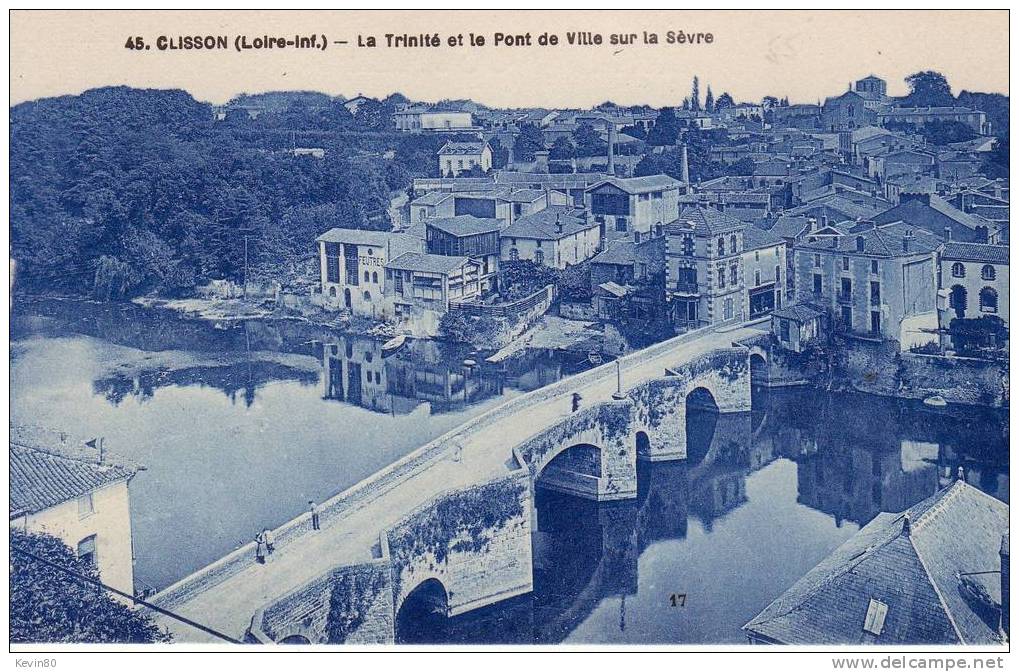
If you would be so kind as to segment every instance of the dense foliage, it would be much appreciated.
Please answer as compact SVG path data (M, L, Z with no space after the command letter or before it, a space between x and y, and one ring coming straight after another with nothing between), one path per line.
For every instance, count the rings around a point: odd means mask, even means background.
M11 551L10 557L10 642L83 643L148 643L169 641L169 636L159 630L151 620L111 597L96 585L86 583L21 553ZM57 538L42 534L29 534L16 529L10 529L10 547L27 551L50 562L98 581L98 571L91 565L77 558L73 551Z
M406 188L412 174L425 174L435 164L433 147L420 148L390 130L391 103L371 101L362 105L354 117L337 101L299 96L284 108L280 102L254 118L240 108L216 123L211 107L178 90L142 90L119 87L24 103L11 109L11 244L20 288L92 294L104 299L117 299L144 292L182 293L214 277L240 280L244 273L246 237L249 266L271 276L281 260L312 255L314 237L332 226L379 228L389 226L385 214L391 190ZM294 156L294 146L324 148L325 157ZM381 159L390 148L396 149L396 162Z

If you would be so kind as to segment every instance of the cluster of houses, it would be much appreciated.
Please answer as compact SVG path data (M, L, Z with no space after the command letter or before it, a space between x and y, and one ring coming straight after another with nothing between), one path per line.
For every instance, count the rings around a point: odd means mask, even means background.
M493 169L489 138L512 133L524 122L541 127L549 147L559 134L591 122L611 141L626 128L653 129L657 112L624 109L589 112L539 110L452 112L408 105L398 116L400 130L415 131L483 128L476 141L446 142L436 154L440 178L417 178L399 224L389 233L334 229L320 236L321 288L325 305L376 318L431 325L456 304L498 301L501 265L520 259L559 269L589 263L592 295L588 316L609 321L644 304L635 299L648 284L664 283L664 310L677 331L734 321L773 319L775 335L788 347L798 349L818 331L822 317L837 320L845 331L863 338L898 341L902 348L938 341L952 319L995 315L1008 324L1008 180L986 178L980 170L994 142L984 113L955 107L918 110L894 106L883 80L870 75L809 113L799 105L765 108L743 104L711 112L676 110L682 128L724 131L709 149L709 160L728 167L749 158L753 170L696 183L691 181L683 130L676 144L682 164L670 175L632 176L609 142L599 172L548 172L547 152L538 151L534 162ZM917 130L925 123L948 120L964 123L980 136L962 146L932 147Z

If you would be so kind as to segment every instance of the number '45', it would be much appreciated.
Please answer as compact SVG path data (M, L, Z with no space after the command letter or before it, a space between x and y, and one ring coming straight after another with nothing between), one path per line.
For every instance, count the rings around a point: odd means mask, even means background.
M143 38L139 36L134 37L128 37L125 48L129 49L138 50L143 50L145 46Z

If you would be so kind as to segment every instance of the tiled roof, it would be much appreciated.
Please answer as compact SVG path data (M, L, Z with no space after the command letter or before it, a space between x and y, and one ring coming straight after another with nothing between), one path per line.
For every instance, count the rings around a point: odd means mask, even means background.
M629 239L622 239L608 242L606 249L601 252L592 259L591 264L597 264L618 265L622 266L627 265L632 265L635 258L635 245L633 241Z
M555 240L598 227L595 221L588 222L579 217L575 209L568 206L551 206L533 214L521 217L502 231L501 236L548 240ZM557 223L562 226L562 230L557 230Z
M336 227L331 229L318 237L316 240L320 242L326 242L350 244L355 245L365 245L381 247L385 247L389 234L386 232L344 228Z
M744 241L744 250L751 251L772 247L777 245L784 244L784 240L772 230L765 230L755 226L748 226L744 231L743 239Z
M433 191L413 200L409 205L428 206L437 205L453 195L449 192Z
M643 177L625 178L609 178L598 184L592 186L591 189L597 188L606 184L610 184L627 193L632 194L646 193L653 191L676 188L682 184L682 183L667 175L661 174Z
M824 250L847 253L886 257L897 257L934 252L941 244L941 239L933 234L921 228L899 222L893 224L876 227L835 237L830 236L812 241L804 240L796 244L797 248ZM857 248L857 238L862 238L864 246L862 251ZM907 249L903 249L903 241L908 238ZM831 245L834 239L836 246Z
M10 443L10 516L37 512L96 490L112 483L130 478L135 471L122 466L98 463L80 458L74 458L36 448Z
M479 218L472 215L460 215L453 217L428 219L426 224L456 236L472 235L500 230L502 226L500 220L492 218Z
M953 260L981 262L1003 265L1009 265L1009 246L949 241L945 243L942 258L946 260Z
M667 229L673 232L689 231L688 223L693 225L694 230L699 234L708 235L731 231L744 228L748 225L742 221L712 208L696 207L690 207L683 210L677 220L667 225Z
M775 309L772 313L773 316L792 320L801 323L817 318L825 313L821 310L805 303L799 303Z
M959 480L900 514L881 513L748 623L743 628L781 643L830 645L835 644L1001 644L995 615L966 597L959 578L963 573L1000 605L1001 599L999 571L1002 537L1008 530L1009 506ZM868 633L863 627L872 599L888 607L880 633Z
M482 142L448 142L437 152L441 155L452 154L480 154L483 150L486 143Z
M470 261L467 257L438 255L419 252L407 252L388 262L384 267L394 270L404 270L444 274L451 273Z

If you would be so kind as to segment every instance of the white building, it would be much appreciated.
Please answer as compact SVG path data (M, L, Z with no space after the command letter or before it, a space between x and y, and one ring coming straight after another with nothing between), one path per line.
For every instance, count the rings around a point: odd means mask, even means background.
M978 318L985 315L999 316L1007 325L1009 321L1009 246L949 241L944 244L940 257L940 287L949 291L949 318Z
M600 241L600 228L599 224L580 215L577 210L566 206L552 206L534 214L522 217L500 232L500 257L502 261L527 260L561 269L584 261L594 256L598 250Z
M471 113L467 112L448 110L435 110L421 106L413 106L396 111L393 116L397 130L405 132L450 132L475 130Z
M391 308L384 297L385 285L385 264L405 252L422 250L424 244L421 239L403 234L352 229L334 228L317 238L319 249L321 294L326 308L350 310L353 314L377 318L389 317Z
M438 152L438 162L440 174L444 176L451 175L455 177L462 172L478 166L482 171L486 172L492 168L492 152L488 142L447 142Z
M31 533L44 533L59 538L82 558L97 568L101 579L106 585L134 595L133 552L128 485L135 473L132 469L100 461L100 455L94 451L89 455L84 444L79 446L63 445L55 439L52 446L37 447L10 442L10 526ZM14 432L11 439L22 440Z

